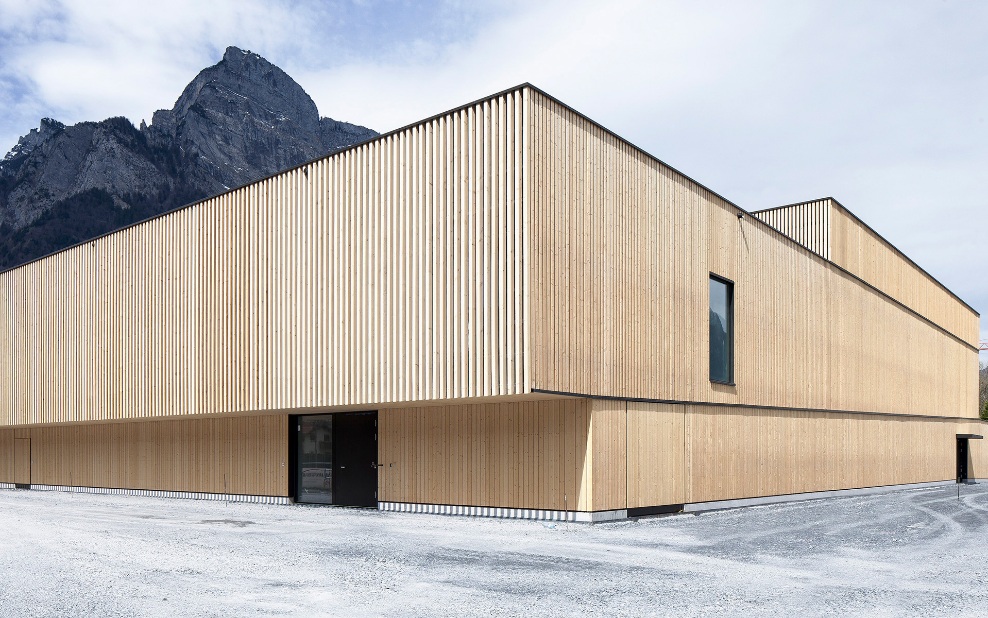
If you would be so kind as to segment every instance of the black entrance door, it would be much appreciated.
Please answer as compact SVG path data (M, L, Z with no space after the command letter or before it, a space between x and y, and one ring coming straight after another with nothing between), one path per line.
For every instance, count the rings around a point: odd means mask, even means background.
M372 412L335 414L333 425L333 450L334 454L333 477L334 504L353 506L377 507L377 481L378 477L377 454L377 412Z
M295 498L299 502L372 507L377 507L377 412L362 412L301 416L297 417Z
M967 438L957 438L957 476L958 482L963 482L968 480L968 448L969 446Z

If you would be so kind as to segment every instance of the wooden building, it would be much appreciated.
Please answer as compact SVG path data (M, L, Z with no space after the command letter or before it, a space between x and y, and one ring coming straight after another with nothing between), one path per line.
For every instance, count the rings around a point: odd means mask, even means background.
M621 517L719 501L950 480L988 470L988 447L963 437L985 433L977 416L978 314L831 198L749 213L527 83L265 179L0 273L0 482L12 486L378 506L385 509L584 519Z

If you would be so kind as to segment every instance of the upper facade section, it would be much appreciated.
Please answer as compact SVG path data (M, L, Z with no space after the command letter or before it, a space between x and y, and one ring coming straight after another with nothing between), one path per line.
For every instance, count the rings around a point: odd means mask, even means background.
M973 346L978 346L979 332L978 314L970 307L872 229L832 198L816 200L759 211L752 214L801 244L861 279Z
M380 137L347 150L55 254L0 275L0 425L319 408L521 394L528 390L527 324L526 89L515 89Z
M769 225L528 84L386 134L346 150L0 274L0 426L290 410L310 411L550 393L712 404L961 417L976 416L977 349L970 343L977 316L930 280L905 275L904 261L843 223L841 210L829 202L805 207L783 235L784 217ZM730 287L729 380L711 380L711 280Z

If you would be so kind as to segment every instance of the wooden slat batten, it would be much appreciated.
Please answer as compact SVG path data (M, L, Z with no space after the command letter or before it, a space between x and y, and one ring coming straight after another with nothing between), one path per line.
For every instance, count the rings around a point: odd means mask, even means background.
M148 418L523 394L529 391L528 260L529 139L530 89L519 88L319 160L0 274L0 425Z
M541 391L676 402L728 403L752 406L966 417L976 417L977 352L860 280L751 217L738 218L737 207L546 96L536 93L533 102L531 235L532 388ZM709 275L713 273L735 282L735 387L709 382ZM828 233L821 204L806 214L809 243L824 249ZM968 311L967 322L976 327L977 317Z
M819 200L761 211L752 212L752 215L767 223L815 253L826 259L831 259L830 223L831 199L827 198Z

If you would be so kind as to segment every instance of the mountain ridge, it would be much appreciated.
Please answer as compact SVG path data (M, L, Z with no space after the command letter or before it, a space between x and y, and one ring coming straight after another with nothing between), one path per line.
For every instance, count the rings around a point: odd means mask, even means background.
M172 109L155 111L150 126L142 122L137 128L127 118L115 117L96 122L87 121L68 126L48 117L23 137L0 162L0 271L24 263L127 225L251 182L377 136L374 130L320 116L313 100L289 75L257 54L230 46L218 63L202 70L183 90Z

